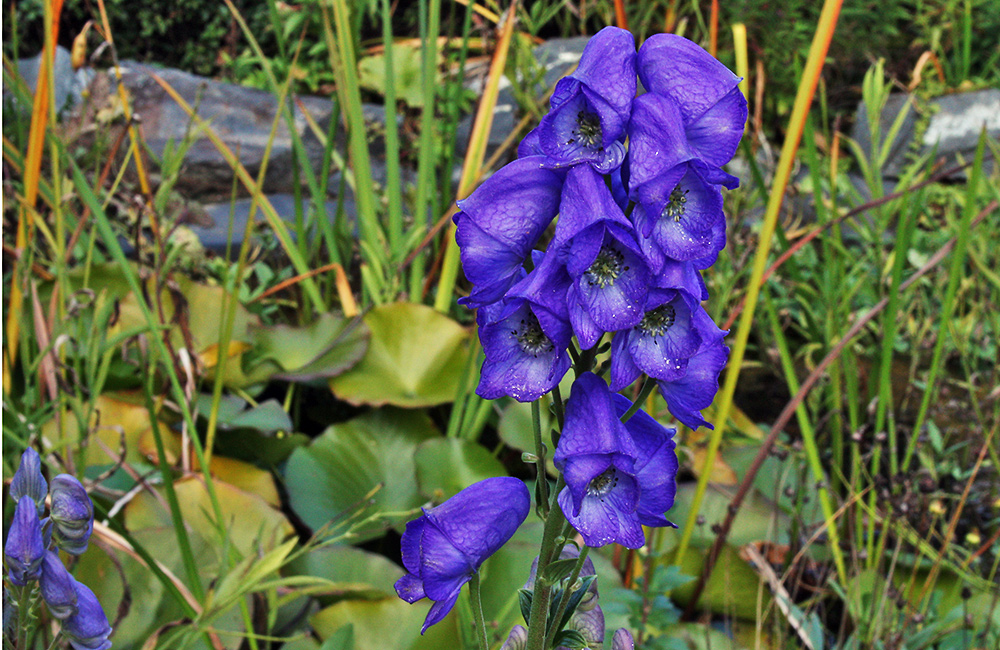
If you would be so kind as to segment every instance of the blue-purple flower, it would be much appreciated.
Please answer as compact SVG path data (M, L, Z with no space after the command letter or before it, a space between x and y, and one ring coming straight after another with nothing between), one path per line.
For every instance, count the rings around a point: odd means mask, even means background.
M460 301L472 309L497 302L521 276L521 270L531 251L558 211L563 179L559 172L541 167L543 157L521 158L505 166L488 179L467 198L457 202L461 211L453 217L457 227L456 238L465 275L474 286L469 296Z
M671 414L684 424L692 429L702 426L710 429L715 428L701 416L701 410L710 406L718 390L718 378L728 359L729 348L724 345L721 338L704 342L699 352L689 359L686 371L683 376L676 379L658 381L658 386Z
M637 324L642 316L650 281L650 272L635 237L633 226L625 217L602 178L589 166L579 166L569 170L563 190L559 221L552 246L571 279L565 298L570 321L581 346L586 349L593 346L604 332L620 330Z
M45 545L36 505L31 496L24 494L18 501L5 545L4 550L10 580L14 585L23 586L39 577L42 569L42 562L45 555Z
M564 315L554 314L534 300L543 293L551 292L557 281L547 278L545 270L553 265L543 260L540 266L511 289L506 298L499 302L481 307L476 317L479 327L479 338L483 345L484 361L476 394L485 399L495 399L507 394L520 402L534 401L554 388L569 370L570 360L567 350L571 333L569 324ZM568 277L560 289L555 291L564 295Z
M423 516L408 523L401 542L403 563L408 573L394 584L400 598L411 603L426 597L435 602L425 620L421 633L444 618L454 605L462 587L478 570L482 563L509 540L526 517L530 508L530 496L523 482L512 477L498 477L481 481L463 490L437 507L424 510Z
M41 460L38 454L31 446L23 452L19 466L11 482L9 495L17 502L24 496L30 496L35 503L39 516L44 513L45 501L48 489L47 484L41 470Z
M59 557L57 552L49 550L45 555L42 565L42 570L39 583L41 593L52 616L59 619L66 619L76 613L78 598L74 579L68 572Z
M80 555L86 550L93 527L94 518L92 501L79 480L69 474L61 474L52 479L51 494L51 508L50 513L56 545L61 549L73 555Z
M635 476L641 490L636 512L641 524L651 527L676 526L663 515L672 508L676 493L676 477L679 467L674 439L676 429L666 428L642 410L637 410L624 425L638 453L634 466ZM619 394L613 394L616 412L620 418L631 406L631 401Z
M613 27L605 27L588 42L576 71L558 82L550 100L551 110L542 120L539 126L527 136L519 149L519 154L542 153L548 158L547 164L557 167L588 163L604 174L620 166L625 154L623 141L636 88L636 56L634 38L628 31Z
M105 613L93 592L83 584L74 580L73 584L77 601L77 611L63 622L62 632L70 641L75 650L107 650L112 644L108 638L112 631Z
M563 473L567 486L558 496L558 503L570 524L580 533L588 546L596 547L615 542L633 549L644 545L644 535L636 512L640 494L635 467L638 451L616 413L611 394L603 380L591 373L583 373L575 381L566 407L565 424L554 458L555 464Z

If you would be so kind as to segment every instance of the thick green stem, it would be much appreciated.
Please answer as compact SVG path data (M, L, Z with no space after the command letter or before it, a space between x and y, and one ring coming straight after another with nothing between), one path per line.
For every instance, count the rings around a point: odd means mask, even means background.
M641 389L639 394L634 402L626 412L620 418L623 423L627 422L634 414L640 410L643 404L656 386L656 381L651 377L647 377Z
M474 573L470 582L470 598L475 622L477 641L480 650L488 650L488 646L485 623L481 598L480 583L480 574Z
M552 559L556 545L556 540L560 535L565 519L557 500L559 493L565 485L564 479L561 475L556 484L549 513L545 525L538 560L528 628L528 638L525 650L543 650L546 632L547 615L551 593L551 585L543 579L544 571Z
M579 556L560 599L559 605L553 619L553 624L545 640L545 648L552 647L556 634L560 631L558 627L567 607L573 587L576 584L585 561L589 553L590 546L584 546L581 550Z
M544 513L548 514L550 507L548 491L546 466L545 455L545 448L541 438L540 405L540 401L536 400L531 403L534 440L536 460L536 481L538 482L540 499L540 505Z

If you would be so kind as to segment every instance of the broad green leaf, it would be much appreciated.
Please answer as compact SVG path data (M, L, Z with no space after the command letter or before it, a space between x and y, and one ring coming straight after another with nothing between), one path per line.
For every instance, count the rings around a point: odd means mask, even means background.
M79 451L74 460L81 467L112 465L116 461L123 443L125 448L125 461L129 463L141 463L146 461L139 442L150 432L150 414L138 392L103 393L95 398L93 410L87 423L78 422L76 413L68 408L63 411L61 417L51 419L42 426L42 439L51 444L53 449L66 454L66 447ZM89 441L85 447L78 446L83 432L87 434Z
M464 371L469 337L468 331L456 322L427 306L410 303L394 303L374 308L363 319L372 332L367 354L352 369L330 380L330 386L337 397L355 405L366 404L378 406L388 404L412 408L446 403L454 400Z
M260 403L256 407L247 408L248 404L244 399L230 395L223 395L219 405L217 422L220 430L245 429L251 429L268 435L280 430L289 431L293 425L290 417L278 401L274 399L269 399ZM210 394L200 394L197 399L198 410L201 416L207 418L211 409L212 399Z
M757 596L760 579L757 573L747 562L743 560L732 546L725 544L722 549L711 577L707 583L699 600L699 607L720 614L733 615L741 619L755 620L758 612ZM689 548L680 564L681 572L688 575L697 576L701 573L705 558L703 550L695 548ZM686 605L689 601L695 585L694 580L674 590L672 596L679 604ZM767 606L770 596L765 588L763 605Z
M369 330L361 319L348 319L337 313L322 314L310 324L303 327L280 325L250 328L250 332L254 345L253 350L244 355L243 362L248 379L254 384L272 378L290 381L308 381L336 376L356 364L364 355L367 348Z
M440 435L424 412L386 408L369 412L352 420L331 426L308 446L296 449L288 460L285 476L291 507L308 526L317 530L332 520L348 516L363 508L366 516L388 513L385 517L377 516L356 531L362 540L378 536L390 525L399 524L412 516L408 514L425 502L418 490L414 457L419 444ZM380 486L369 504L366 500L367 495Z
M298 558L288 565L287 572L302 575L309 575L327 579L335 584L336 593L332 595L342 598L377 600L395 595L393 584L406 573L401 567L384 556L351 546L333 545L314 550Z
M422 495L437 502L441 502L474 483L487 478L507 475L503 465L482 446L472 441L453 438L436 438L421 443L417 450L415 458L418 484Z
M421 86L421 55L418 48L398 44L392 45L393 81L396 97L415 109L423 106L423 94ZM386 69L385 56L382 52L362 58L358 65L359 86L385 96L386 88L385 73Z
M431 604L429 600L422 600L411 605L395 596L379 600L346 600L326 608L311 617L310 621L317 634L325 640L350 623L354 629L354 650L437 650L462 647L456 624L458 618L454 611L443 620L430 628L421 637L420 630Z

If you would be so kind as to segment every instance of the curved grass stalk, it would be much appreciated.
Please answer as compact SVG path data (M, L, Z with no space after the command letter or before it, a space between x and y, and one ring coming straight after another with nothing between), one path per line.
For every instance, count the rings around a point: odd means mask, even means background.
M826 54L831 41L843 0L825 0L797 94L766 210L752 271L748 284L746 304L739 323L717 409L716 426L710 439L688 517L685 523L675 557L675 564L680 565L690 544L696 521L707 487L711 468L714 464L732 405L737 381L744 356L777 221L784 195ZM846 570L840 548L832 545L839 577L846 580Z

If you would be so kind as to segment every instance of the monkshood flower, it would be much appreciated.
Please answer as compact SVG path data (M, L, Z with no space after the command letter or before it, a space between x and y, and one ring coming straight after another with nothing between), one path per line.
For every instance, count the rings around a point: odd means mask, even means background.
M583 349L593 347L604 332L633 327L641 320L651 277L641 250L636 242L633 226L625 217L601 176L588 166L578 166L569 170L563 190L559 222L550 248L564 265L571 281L565 299L574 331Z
M628 386L644 373L655 379L667 381L681 379L686 373L689 360L701 350L704 342L720 340L726 333L718 328L696 298L684 290L656 289L650 292L642 319L635 327L615 333L612 343L611 366L611 390L618 391Z
M465 275L474 286L469 296L460 300L463 305L474 308L497 302L520 277L522 268L531 251L558 211L563 179L559 172L541 167L543 157L530 157L514 161L501 169L488 179L467 198L458 202L460 211L454 218L457 228L456 238Z
M519 156L542 153L548 158L545 164L558 167L588 163L603 174L620 167L625 153L623 141L630 114L631 104L636 92L636 56L634 38L628 31L613 27L606 27L592 37L585 48L576 71L558 82L550 100L551 110L542 120L539 126L526 137L519 148Z
M81 483L73 475L61 474L52 479L51 494L51 508L50 513L56 545L61 549L73 555L80 555L86 550L93 527L94 518L92 501Z
M717 340L705 342L699 352L689 359L686 371L679 379L657 381L660 393L665 400L672 415L692 430L702 425L710 429L715 428L701 416L701 410L710 406L718 389L718 378L728 359L729 348L723 345L721 337Z
M92 591L80 582L74 580L73 584L77 601L77 611L62 623L62 632L70 641L75 650L106 650L113 645L108 638L112 631L106 615L103 609Z
M571 363L567 350L571 335L569 323L530 299L538 291L546 291L553 283L542 281L540 287L536 281L550 266L546 266L541 266L511 290L509 298L480 308L477 314L479 333L485 357L476 393L485 399L494 399L507 395L523 402L534 401L555 387L570 368Z
M527 516L531 500L527 488L521 480L510 477L498 477L481 481L463 490L437 507L424 510L423 516L408 523L401 541L403 563L408 573L394 584L400 598L411 603L426 597L435 602L428 613L421 631L442 620L453 607L463 585L471 579L484 561L508 541Z
M612 650L634 650L634 640L630 632L624 628L620 628L613 634L612 646Z
M524 626L515 624L500 650L524 650L527 644L528 637L527 630Z
M679 466L673 438L677 429L666 428L645 412L640 409L625 423L625 427L638 453L634 469L641 493L636 511L641 524L652 527L676 526L663 516L673 505L676 493L676 477ZM616 393L613 397L617 414L621 417L633 404L628 398Z
M18 501L8 535L4 550L11 583L17 586L23 586L39 577L42 569L42 562L45 555L45 545L42 533L42 529L35 502L29 495L24 495Z
M705 50L690 40L671 34L656 34L647 39L640 48L638 55L638 77L649 95L666 97L678 107L683 123L685 138L694 156L710 166L720 167L732 158L740 141L747 116L747 103L738 87L741 79Z
M59 619L65 619L76 613L78 597L75 586L76 582L68 572L55 551L48 550L42 564L42 571L39 583L41 593L52 616Z
M41 460L37 452L33 448L29 447L23 452L19 466L12 480L10 487L10 496L18 503L23 496L29 496L35 502L39 517L44 513L45 501L48 489L47 484L41 471Z
M638 451L615 410L610 391L602 379L591 373L583 373L575 381L566 407L565 424L554 458L555 464L563 473L567 486L558 496L558 503L568 521L582 536L588 546L597 547L616 542L630 548L640 548L644 543L644 535L637 513L640 491L635 468Z

